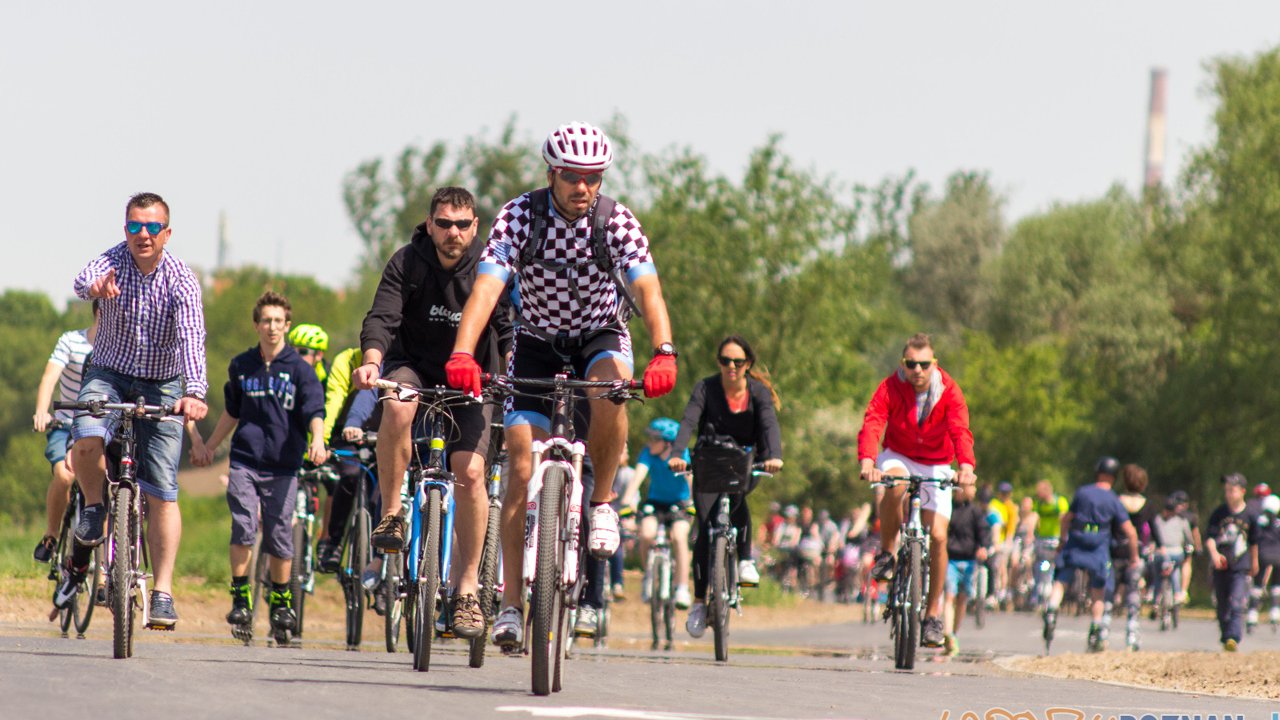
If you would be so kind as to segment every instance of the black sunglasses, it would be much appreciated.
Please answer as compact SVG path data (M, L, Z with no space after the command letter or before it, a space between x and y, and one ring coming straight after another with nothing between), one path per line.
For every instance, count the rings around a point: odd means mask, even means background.
M461 220L450 220L442 218L436 218L432 221L439 228L447 230L452 227L456 227L460 230L467 230L475 220L474 218Z
M167 227L166 223L153 222L128 221L125 226L128 233L133 234L139 234L144 226L151 235L157 235Z
M746 365L749 359L745 358L731 358L724 356L718 356L718 361L721 366L727 367L731 365L735 367L742 367Z
M557 171L561 179L566 183L570 185L576 185L580 182L584 182L590 187L600 184L602 182L603 172L580 173L565 169L561 169Z
M903 359L902 364L909 369L916 369L918 368L928 370L934 362L933 360L927 361L916 361Z

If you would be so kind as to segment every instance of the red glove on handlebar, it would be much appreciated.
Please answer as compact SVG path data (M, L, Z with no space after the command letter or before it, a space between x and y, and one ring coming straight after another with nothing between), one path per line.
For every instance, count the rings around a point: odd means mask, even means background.
M481 394L481 369L473 356L467 353L454 352L445 366L449 386L466 392L478 398Z
M676 357L671 355L655 355L646 368L643 379L645 395L650 398L656 398L671 392L675 387L677 375L677 366Z

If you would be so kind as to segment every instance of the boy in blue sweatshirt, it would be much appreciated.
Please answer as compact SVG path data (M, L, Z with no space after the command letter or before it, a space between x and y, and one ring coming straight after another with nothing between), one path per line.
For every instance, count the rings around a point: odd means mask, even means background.
M323 463L327 455L323 437L324 391L313 368L286 342L291 323L291 305L285 297L269 290L259 298L252 313L259 343L231 360L225 389L225 409L208 441L194 444L193 457L200 466L209 464L216 449L232 430L227 500L232 516L230 555L232 608L227 617L235 636L245 638L245 626L252 622L250 567L260 516L263 535L262 552L268 556L271 588L268 598L272 633L278 643L287 642L295 621L289 584L293 554L292 529L298 471L305 457L315 463Z

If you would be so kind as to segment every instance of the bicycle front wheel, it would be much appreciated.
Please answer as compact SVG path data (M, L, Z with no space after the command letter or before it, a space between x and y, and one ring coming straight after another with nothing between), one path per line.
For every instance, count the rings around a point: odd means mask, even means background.
M980 629L984 627L985 623L985 599L988 579L987 570L984 565L980 565L975 571L976 577L975 577L973 598L974 604L973 617L975 626Z
M117 489L112 510L112 537L114 561L111 568L111 604L113 615L113 656L117 659L131 657L135 615L134 610L131 564L132 556L132 538L130 530L131 523L132 491L130 487L122 486Z
M73 533L72 524L75 516L68 511L64 519L54 555L51 561L53 569L49 577L54 580L55 591L59 586L68 573L67 562L73 551ZM63 637L68 637L70 628L79 610L80 599L77 595L72 597L68 605L58 610L58 615L60 630Z
M498 567L501 551L499 546L500 538L501 506L494 502L490 503L483 550L479 570L479 589L478 594L480 606L485 619L483 633L470 641L469 666L473 668L479 668L483 666L488 635L498 611L498 598L496 590L498 581Z
M916 650L919 644L922 595L922 561L920 544L909 541L904 549L906 554L901 553L899 567L906 567L907 571L902 579L903 584L899 589L903 593L902 602L898 608L896 633L895 664L896 669L912 670L914 666Z
M431 647L434 636L440 584L440 554L442 497L439 487L430 487L427 491L427 506L423 509L424 521L421 548L422 555L419 564L415 615L414 652L414 668L419 671L429 671Z
M708 620L712 627L714 636L715 656L716 661L724 662L728 660L729 608L728 568L729 559L727 545L727 538L723 535L717 535L714 541L713 550L710 561L708 609Z
M293 528L293 536L294 558L291 566L290 587L295 621L292 633L294 640L300 642L303 634L307 579L313 571L311 564L313 558L310 547L310 536L307 530L306 521L298 519Z
M563 467L551 467L544 475L539 501L537 558L533 587L534 613L530 649L532 656L532 690L537 695L548 695L552 690L554 670L558 657L562 652L561 638L562 612L560 589L560 568L559 545L560 523L566 477Z

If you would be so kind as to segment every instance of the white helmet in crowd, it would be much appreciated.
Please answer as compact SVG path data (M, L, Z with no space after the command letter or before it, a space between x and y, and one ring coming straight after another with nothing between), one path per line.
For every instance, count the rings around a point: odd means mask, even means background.
M559 127L550 133L543 146L543 156L549 167L583 171L603 171L609 168L613 159L611 144L603 131L591 125L576 121Z

